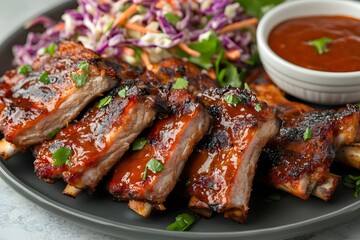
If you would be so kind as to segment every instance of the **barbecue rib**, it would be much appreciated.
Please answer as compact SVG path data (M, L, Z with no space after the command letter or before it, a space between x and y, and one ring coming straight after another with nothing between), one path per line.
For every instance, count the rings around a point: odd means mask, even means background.
M147 127L151 124L155 117L156 113L154 97L143 94L142 90L135 86L128 88L123 87L114 89L103 99L110 98L109 104L102 107L97 104L86 112L84 116L77 122L64 129L59 132L54 140L46 141L36 149L35 171L40 178L50 182L62 177L71 187L67 187L64 193L75 197L76 193L76 189L89 189L90 192L94 190L96 186L101 179L127 150L135 138ZM69 162L60 166L54 166L54 160L53 153L60 148L67 148L71 150ZM125 90L126 96L119 96L121 91Z
M190 198L189 207L198 214L209 217L213 211L224 213L225 218L230 218L241 223L245 221L247 215L252 183L258 158L262 149L269 139L273 138L278 132L279 124L271 110L264 102L259 102L256 97L247 91L228 88L224 89L214 89L205 91L202 97L203 102L214 119L214 121L208 133L200 143L197 148L191 156L185 168L182 178L184 181L189 183L187 187Z
M330 110L319 111L305 105L287 100L282 92L267 79L263 77L252 82L251 87L255 94L261 99L267 102L274 110L279 118L283 121L279 135L267 145L263 152L261 159L265 166L271 184L277 188L288 192L303 199L307 199L311 193L320 198L325 200L329 200L336 187L339 178L329 174L329 168L332 163L335 156L335 152L342 147L359 140L359 124L360 116L359 109L355 106L350 105L345 108L338 111ZM310 140L304 140L304 134L309 129L312 134Z
M185 62L175 58L171 58L163 61L153 66L152 71L156 74L157 80L158 78L163 85L169 82L175 82L177 78L182 78L186 79L189 83L188 91L196 95L202 92L207 89L214 88L218 87L218 84L206 74L201 72L201 70L194 64L189 62Z
M166 99L169 106L170 111L165 118L157 119L145 136L147 143L141 150L135 151L129 151L120 161L115 168L113 176L109 184L109 190L112 195L119 200L124 201L129 201L129 207L136 212L144 217L149 217L152 208L163 210L164 209L163 203L176 184L179 178L185 164L196 145L206 133L210 124L210 118L204 108L185 90L173 90L162 95L167 95ZM148 161L153 158L164 166L160 172L153 172L147 168Z
M96 54L86 49L80 44L72 42L58 42L57 49L53 55L46 54L38 58L31 67L32 71L27 74L20 74L15 70L9 71L1 78L2 84L8 87L3 89L2 88L0 106L1 114L0 121L1 129L4 134L6 141L15 145L18 150L23 150L33 145L48 139L48 135L52 133L55 129L59 129L65 126L74 119L85 106L97 96L113 87L117 84L113 69L106 66L103 60ZM85 84L81 87L74 82L81 77ZM5 152L2 152L4 156L10 155Z

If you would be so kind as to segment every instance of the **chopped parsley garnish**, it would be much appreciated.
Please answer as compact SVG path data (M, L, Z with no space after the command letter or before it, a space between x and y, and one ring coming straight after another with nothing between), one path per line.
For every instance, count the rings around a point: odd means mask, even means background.
M50 78L49 80L48 74L45 70L40 76L39 81L45 84L49 84L50 82Z
M129 89L129 88L130 87L126 86L124 87L118 92L118 96L120 96L122 98L126 98L127 92Z
M312 138L312 132L310 128L309 127L307 128L306 129L304 133L303 136L304 141L306 141Z
M185 89L187 89L188 85L189 85L189 83L186 79L182 78L177 78L175 83L173 84L172 88L176 90Z
M58 149L52 154L52 157L56 160L53 162L53 166L61 166L65 164L69 164L70 160L69 159L72 153L72 150L66 147L62 147Z
M85 85L87 81L87 77L89 72L89 63L85 61L81 61L77 66L77 68L82 70L84 72L80 74L77 74L71 73L70 76L75 83L75 84L77 88L81 87Z
M244 8L245 12L252 16L256 17L259 19L268 11L272 8L281 3L285 1L283 0L250 0L252 1L246 0L236 0L236 2L240 3L240 5Z
M184 231L189 229L192 224L196 221L196 217L190 214L185 213L181 213L183 214L180 214L176 217L175 222L174 222L168 226L167 227L166 229L168 230L175 231Z
M109 105L110 101L111 103L112 98L111 96L107 96L103 98L102 98L97 105L98 108L102 108L108 105Z
M51 56L53 56L54 52L55 54L56 49L56 45L55 43L51 43L49 46L44 49L44 53L46 54L46 53L50 55Z
M83 61L79 63L77 67L80 69L82 69L85 73L89 73L89 63L85 61Z
M231 62L227 59L224 53L225 51L221 42L215 33L216 32L211 32L208 36L203 38L201 41L197 42L190 43L189 47L201 54L199 57L191 56L181 51L177 51L180 57L185 57L191 62L207 70L214 68L217 80L217 81L221 87L227 86L229 85L235 87L241 87L243 80L247 73L245 70L240 70ZM214 60L214 56L216 56L215 62Z
M259 112L263 109L262 108L260 103L257 103L257 105L256 103L254 107L255 111Z
M246 83L244 83L244 90L248 90L246 91L251 92L251 90L248 84Z
M164 15L165 19L174 25L175 25L182 20L181 19L181 18L176 15L172 13L168 13Z
M143 149L143 148L146 144L149 141L146 138L142 137L143 138L138 138L133 142L132 146L132 150L135 151Z
M343 185L344 185L349 188L354 189L354 197L358 198L360 193L360 176L348 175L344 177L343 181Z
M281 200L281 196L282 197L279 193L271 193L269 194L263 198L263 201L267 203L270 203Z
M324 37L310 41L308 41L308 45L313 46L315 47L318 54L323 54L328 52L329 51L327 47L327 45L333 42L334 41L330 38L326 37Z
M30 65L26 64L24 66L23 64L20 68L19 66L18 73L25 75L30 74L28 73L32 72L32 67Z
M222 99L230 105L235 106L233 107L237 106L238 103L242 102L242 99L239 97L237 97L233 95L229 94L230 95L227 95Z
M72 79L75 83L75 85L77 88L81 87L85 85L87 80L87 74L85 73L79 74L75 74L71 73L71 75L70 75Z
M142 179L145 180L147 175L147 171L148 169L155 173L161 172L164 168L163 164L154 158L151 158L147 163L144 172L142 174Z
M58 128L54 130L47 135L48 140L49 139L52 139L56 136L60 129Z

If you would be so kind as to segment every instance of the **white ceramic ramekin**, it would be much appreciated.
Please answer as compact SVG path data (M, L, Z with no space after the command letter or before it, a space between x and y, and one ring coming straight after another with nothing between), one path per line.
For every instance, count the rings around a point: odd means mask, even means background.
M300 0L296 1L289 1L282 4L269 11L261 20L257 29L257 42L261 60L266 71L275 83L286 92L300 99L318 104L331 105L339 105L356 102L360 102L360 71L352 72L325 72L307 69L291 63L283 59L273 52L268 43L268 37L273 28L283 21L294 18L308 16L335 15L341 15L348 16L360 19L360 2L344 0Z

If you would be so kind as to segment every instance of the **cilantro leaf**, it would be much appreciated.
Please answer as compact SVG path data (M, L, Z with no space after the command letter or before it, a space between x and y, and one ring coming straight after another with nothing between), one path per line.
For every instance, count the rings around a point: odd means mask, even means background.
M224 74L223 75L220 80L218 77L218 81L221 87L223 87L229 85L235 87L241 87L242 83L240 76L237 69L234 64L230 63L227 63L226 65L225 72L221 73L220 71L220 74Z
M20 68L19 66L18 73L25 75L30 74L28 73L32 72L32 67L30 65L26 64L24 66L23 64Z
M315 47L318 54L323 54L328 52L330 50L326 46L334 41L330 38L326 37L322 37L322 38L317 39L309 41L308 40L308 45L313 46Z
M234 106L234 107L243 100L239 97L237 97L233 95L229 94L230 95L227 95L222 99L230 105Z
M358 198L360 194L360 176L348 175L344 177L343 181L343 185L345 185L347 187L355 190L354 193L354 197Z
M246 0L236 0L236 2L240 3L240 4L244 9L247 14L251 15L260 19L265 13L275 6L284 2L284 0L250 0L252 1Z
M77 67L80 69L82 69L85 73L89 73L89 63L85 61L83 61L79 63Z
M174 25L175 25L182 20L181 19L179 16L178 16L172 13L168 13L164 15L165 19Z
M132 146L132 150L135 151L143 149L143 148L148 142L148 140L147 139L143 137L144 138L138 138L133 142Z
M71 75L70 75L73 81L74 81L77 88L81 87L85 85L87 81L87 74L85 73L79 74L75 74L71 73Z
M310 139L311 139L312 135L312 132L310 128L308 127L307 127L303 135L304 142L305 141L306 141Z
M45 84L49 84L50 82L50 78L49 80L48 74L45 70L40 76L39 81Z
M147 171L148 169L155 173L161 172L164 168L163 164L154 158L151 158L147 163L144 171L142 175L142 179L145 180L147 175Z
M55 54L56 49L56 45L55 43L51 43L48 47L42 49L42 54L50 54L48 55L53 56L54 52Z
M48 140L49 139L52 139L56 136L60 129L58 128L54 130L47 135Z
M176 90L185 89L187 89L188 85L189 85L189 83L186 79L182 78L177 78L175 83L173 84L172 88Z
M111 103L112 98L111 96L107 96L103 98L102 98L97 105L98 108L102 108L108 105L109 105L110 101Z
M126 98L127 90L130 88L127 86L123 87L118 93L118 95L122 98Z
M248 84L245 82L244 85L244 90L249 91L247 92L251 92L251 90Z
M70 160L69 159L72 153L72 150L66 147L64 147L57 149L52 155L52 157L56 160L53 162L53 166L61 166L65 164L68 164Z
M258 112L259 112L263 109L262 108L260 103L256 103L258 104L255 104L254 109Z
M169 230L174 231L184 231L188 229L196 220L196 217L190 214L184 213L183 214L179 214L176 218L174 223L171 224L165 229Z

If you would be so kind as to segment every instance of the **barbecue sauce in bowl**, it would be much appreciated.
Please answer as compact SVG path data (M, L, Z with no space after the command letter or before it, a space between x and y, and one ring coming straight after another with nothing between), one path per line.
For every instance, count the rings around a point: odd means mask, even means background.
M311 17L304 17L291 19L283 22L276 26L271 32L268 41L271 48L276 54L287 61L302 67L314 70L330 72L349 72L360 71L360 19L343 16L313 16Z

